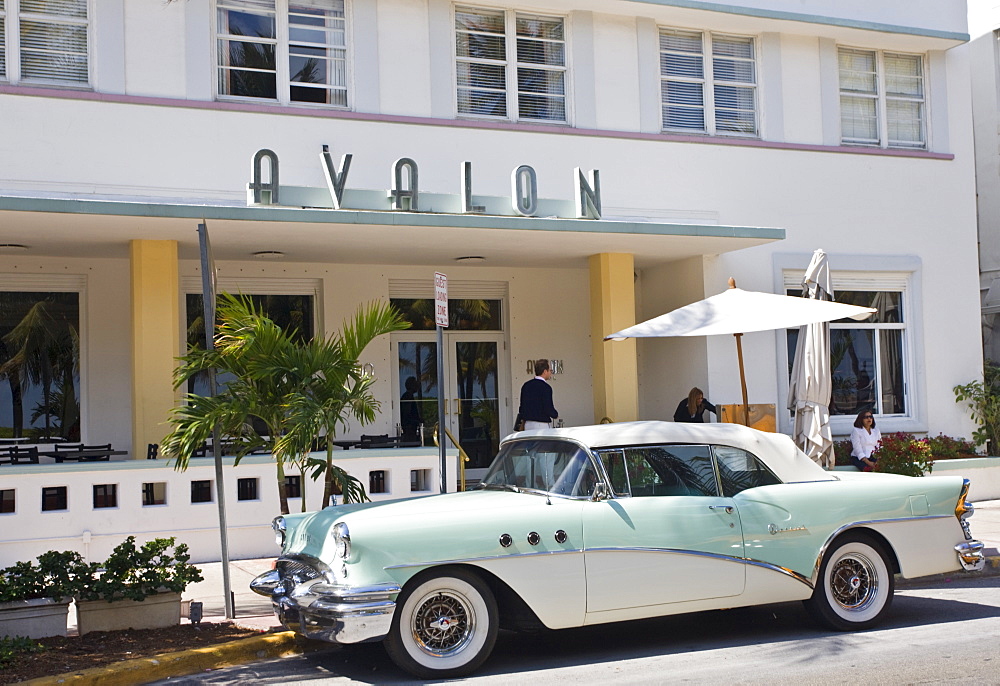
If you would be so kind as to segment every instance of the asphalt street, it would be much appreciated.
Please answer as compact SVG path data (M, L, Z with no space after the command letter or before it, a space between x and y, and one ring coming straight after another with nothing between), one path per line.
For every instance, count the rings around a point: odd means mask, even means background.
M717 611L568 630L528 634L502 633L493 655L479 673L462 681L480 684L565 684L599 680L641 684L688 683L767 684L900 684L962 682L968 684L1000 684L1000 576L958 576L910 585L898 590L888 622L876 630L856 633L838 633L818 629L799 603ZM333 648L319 653L258 663L157 682L172 685L261 683L265 684L416 684L390 662L380 643Z

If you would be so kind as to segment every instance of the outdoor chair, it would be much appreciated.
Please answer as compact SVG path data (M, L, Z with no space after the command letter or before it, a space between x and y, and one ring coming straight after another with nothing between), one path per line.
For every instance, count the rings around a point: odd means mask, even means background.
M157 459L159 447L158 444L150 443L147 447L147 460L153 460Z
M17 464L21 463L28 464L39 464L39 455L37 447L25 447L13 446L8 449L10 453L10 464Z

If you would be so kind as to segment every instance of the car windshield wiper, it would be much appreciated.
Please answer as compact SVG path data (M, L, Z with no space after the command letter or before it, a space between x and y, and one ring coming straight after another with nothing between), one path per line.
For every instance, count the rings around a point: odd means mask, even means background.
M517 487L509 484L497 484L481 482L474 488L484 490L498 490L519 493L520 491Z

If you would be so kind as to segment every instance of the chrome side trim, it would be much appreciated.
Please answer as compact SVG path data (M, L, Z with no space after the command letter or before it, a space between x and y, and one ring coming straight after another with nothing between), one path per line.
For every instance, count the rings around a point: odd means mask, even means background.
M819 550L812 574L810 578L810 583L814 588L818 581L821 564L827 550L834 539L842 533L850 529L870 524L878 524L893 523L939 519L947 518L953 515L926 515L920 516L865 520L858 521L844 525L832 532Z
M519 557L527 557L583 553L583 549L569 549L571 550L548 551L535 551L523 553L513 553L505 555L498 555L451 559L393 565L383 567L384 570L399 569L418 567L426 567L475 562L498 560Z
M815 585L805 576L793 570L770 563L750 558L745 558L692 550L649 547L601 547L597 548L579 549L547 552L543 551L494 556L454 559L419 563L395 565L384 567L385 570L418 567L430 567L450 564L484 562L503 559L575 553L620 552L641 552L682 555L710 558L722 561L758 567L781 573L803 583L811 588Z
M731 556L710 552L679 549L638 547L634 548L604 547L588 549L584 552L615 552L632 551L674 554L702 557L767 569L786 575L812 588L814 584L805 576L786 567L751 558Z

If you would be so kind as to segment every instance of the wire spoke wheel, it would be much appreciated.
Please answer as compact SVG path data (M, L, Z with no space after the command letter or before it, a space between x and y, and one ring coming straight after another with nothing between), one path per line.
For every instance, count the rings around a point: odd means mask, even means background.
M499 615L496 601L490 588L475 572L458 566L427 571L408 582L398 599L390 630L385 640L385 647L390 657L400 668L422 679L452 678L470 673L480 666L490 655L496 640L499 624Z
M874 564L867 557L856 554L848 554L837 560L832 567L830 584L833 596L837 603L846 610L855 611L863 610L877 599L879 587L878 573Z
M420 602L411 622L411 630L415 641L429 653L436 656L443 656L451 652L461 650L469 641L475 628L476 622L475 611L467 599L453 592L432 593Z
M862 532L845 534L833 542L823 560L812 597L804 602L811 614L824 626L837 630L857 630L870 628L882 620L890 608L894 591L894 581L892 565L882 543Z

